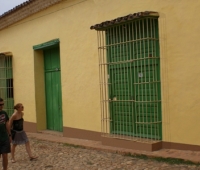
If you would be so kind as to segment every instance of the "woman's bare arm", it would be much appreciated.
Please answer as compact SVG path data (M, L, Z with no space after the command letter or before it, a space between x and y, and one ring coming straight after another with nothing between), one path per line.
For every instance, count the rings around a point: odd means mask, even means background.
M13 121L14 120L16 119L16 114L14 112L9 121L9 125L10 129L12 129Z

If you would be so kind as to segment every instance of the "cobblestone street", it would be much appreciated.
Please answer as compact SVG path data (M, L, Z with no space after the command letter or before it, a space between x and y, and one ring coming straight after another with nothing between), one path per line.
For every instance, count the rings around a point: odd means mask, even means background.
M193 165L172 165L162 162L158 162L153 160L147 159L147 160L130 157L104 151L93 150L91 149L86 149L66 144L47 141L41 140L34 138L29 138L30 140L31 147L33 154L39 156L38 160L34 161L29 161L24 145L20 146L17 146L16 151L16 163L11 163L11 157L9 153L9 170L155 170L159 169L164 170L185 170L189 169L194 170L200 169L200 167Z

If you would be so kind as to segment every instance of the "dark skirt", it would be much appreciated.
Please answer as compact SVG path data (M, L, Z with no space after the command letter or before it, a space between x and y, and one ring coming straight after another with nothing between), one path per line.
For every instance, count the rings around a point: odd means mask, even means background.
M27 136L25 132L26 131L16 131L14 138L12 141L12 145L13 144L19 145L27 143L29 141Z

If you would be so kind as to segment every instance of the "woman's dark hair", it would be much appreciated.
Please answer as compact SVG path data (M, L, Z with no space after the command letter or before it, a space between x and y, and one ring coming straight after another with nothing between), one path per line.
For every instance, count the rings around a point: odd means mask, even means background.
M20 103L17 103L14 107L14 109L18 110L18 107L19 109L22 104Z
M0 98L0 102L3 102L3 100L4 99Z

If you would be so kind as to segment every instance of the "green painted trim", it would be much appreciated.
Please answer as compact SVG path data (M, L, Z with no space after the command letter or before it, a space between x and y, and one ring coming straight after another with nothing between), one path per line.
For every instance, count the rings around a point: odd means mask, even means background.
M33 47L34 50L38 50L46 48L52 46L56 45L60 43L60 40L59 39L55 39L41 44L35 45Z

